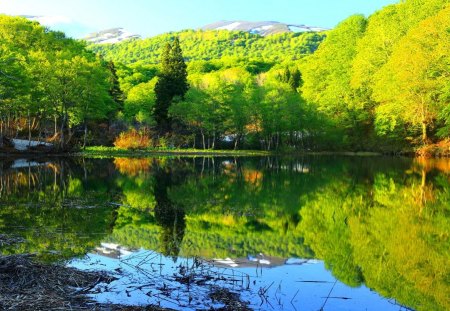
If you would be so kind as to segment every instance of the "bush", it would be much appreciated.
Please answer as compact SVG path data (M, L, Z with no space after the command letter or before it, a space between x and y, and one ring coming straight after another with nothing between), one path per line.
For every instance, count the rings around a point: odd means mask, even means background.
M139 132L133 129L126 132L123 132L115 139L114 144L117 148L134 150L139 149L145 149L151 147L151 139L148 134L143 132Z

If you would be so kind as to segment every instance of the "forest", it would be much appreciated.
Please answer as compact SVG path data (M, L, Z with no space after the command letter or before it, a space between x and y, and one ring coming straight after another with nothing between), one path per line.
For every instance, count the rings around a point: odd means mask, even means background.
M165 34L147 39L135 39L112 45L89 45L85 42L68 38L63 33L50 31L36 23L18 17L0 16L0 148L8 144L10 137L50 142L63 151L97 145L134 149L159 148L255 149L284 152L299 151L375 151L387 153L420 150L424 152L448 153L450 130L450 7L448 0L407 0L383 8L369 17L354 15L343 21L332 30L322 33L287 33L264 37L243 32L190 30Z

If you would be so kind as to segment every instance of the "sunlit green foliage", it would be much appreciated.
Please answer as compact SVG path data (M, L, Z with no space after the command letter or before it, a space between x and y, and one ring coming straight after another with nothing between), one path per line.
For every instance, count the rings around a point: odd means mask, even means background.
M6 134L10 135L13 130L27 131L28 137L32 135L41 136L44 131L52 127L54 136L58 138L60 147L64 150L71 137L71 130L75 125L86 124L91 120L98 120L104 118L117 108L109 94L111 72L106 65L92 53L87 51L83 44L72 39L65 38L64 34L57 32L51 32L38 24L22 18L0 15L0 62L6 65L1 72L1 87L7 96L1 98L0 106L0 120L3 130L3 124L7 119Z
M421 130L422 140L425 144L428 139L428 131L434 125L442 136L448 136L450 120L448 114L450 104L447 91L450 75L450 57L449 53L450 47L450 7L441 11L435 16L429 17L410 30L399 42L395 47L389 60L375 75L374 98L381 103L377 108L377 124L380 132L391 131L405 123L409 125L416 126Z
M302 89L305 99L316 104L319 110L325 112L330 122L343 132L339 143L352 149L361 149L400 150L405 147L435 141L440 137L448 137L448 87L450 78L448 72L448 21L450 17L448 9L449 0L406 0L394 5L388 6L375 13L366 20L360 16L351 17L332 30L316 52L301 66L304 85Z
M363 148L362 138L368 136L368 129L371 125L370 119L371 117L369 108L360 95L360 91L350 86L352 62L356 54L356 45L364 34L366 26L366 19L362 16L357 15L349 18L337 26L334 30L330 31L326 39L317 52L312 55L302 67L304 83L302 89L303 95L306 100L316 104L319 110L333 120L338 128L344 130L341 144L350 145L352 149Z

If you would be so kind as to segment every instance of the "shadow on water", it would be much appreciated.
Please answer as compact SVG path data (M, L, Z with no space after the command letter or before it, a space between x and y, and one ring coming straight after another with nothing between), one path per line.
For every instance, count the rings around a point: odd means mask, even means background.
M222 305L215 298L234 297L235 293L253 309L307 310L332 309L359 310L363 305L366 310L398 310L401 304L419 310L449 310L449 268L450 161L421 159L338 157L329 156L296 158L158 158L97 160L80 158L41 160L0 161L0 233L22 237L25 242L13 247L6 245L0 248L2 254L35 253L43 260L50 261L80 258L71 263L82 268L108 269L112 273L127 271L114 286L120 302L139 304L172 302L165 305L188 310ZM96 294L97 299L113 299L105 290ZM226 290L222 296L210 294L218 286Z

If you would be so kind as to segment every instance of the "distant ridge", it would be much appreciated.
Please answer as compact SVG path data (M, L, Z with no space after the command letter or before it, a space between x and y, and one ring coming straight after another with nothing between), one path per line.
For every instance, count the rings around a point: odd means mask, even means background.
M302 24L289 24L272 21L253 22L245 21L220 21L205 26L200 29L205 30L222 30L239 31L243 31L264 36L281 33L292 32L317 32L330 30L322 27L310 26Z
M136 34L131 33L127 31L122 28L114 28L96 32L92 33L83 38L86 41L92 43L99 44L118 43L126 40L133 39L141 38L141 36Z

